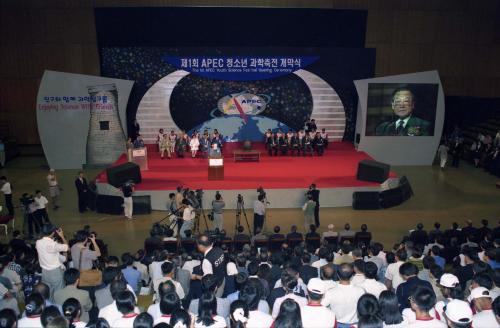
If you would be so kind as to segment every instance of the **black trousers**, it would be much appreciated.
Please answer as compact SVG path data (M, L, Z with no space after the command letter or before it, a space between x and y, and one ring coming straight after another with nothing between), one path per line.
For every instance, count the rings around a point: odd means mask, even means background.
M458 168L459 166L460 156L453 156L452 159L452 166Z
M4 195L5 201L5 205L8 211L9 216L14 216L14 207L12 201L12 194L6 194Z
M49 217L47 212L46 208L42 209L39 209L35 211L34 215L37 216L39 222L47 224L50 223Z
M26 215L28 215L28 226L29 236L33 236L33 232L35 232L37 234L39 234L43 225L41 219L35 214L37 213L31 213Z
M316 226L319 227L320 223L319 218L319 210L320 206L318 202L317 201L314 213L314 217Z
M264 222L264 217L263 215L259 215L254 213L254 234L257 234L257 230L262 231L263 226Z
M78 196L78 204L79 212L82 213L87 209L88 205L88 197L87 193L79 193Z

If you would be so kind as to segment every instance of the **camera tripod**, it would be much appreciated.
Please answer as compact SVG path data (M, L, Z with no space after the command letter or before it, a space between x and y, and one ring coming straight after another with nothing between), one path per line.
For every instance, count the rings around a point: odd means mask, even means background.
M241 224L241 215L243 212L243 215L245 219L249 234L250 238L252 236L252 232L249 224L244 205L244 203L243 199L238 198L237 201L236 218L235 227L235 231L234 235L238 234L238 228Z
M196 214L195 220L194 222L193 233L195 232L199 234L200 232L200 225L201 227L200 220L202 216L205 224L206 230L207 232L209 229L207 221L207 218L204 211L202 201L202 197L197 197L198 205L199 203L199 208L195 208Z

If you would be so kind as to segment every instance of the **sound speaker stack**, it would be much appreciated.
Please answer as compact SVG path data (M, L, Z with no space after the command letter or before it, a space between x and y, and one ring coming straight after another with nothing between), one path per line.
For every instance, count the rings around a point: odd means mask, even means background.
M109 168L106 170L108 183L117 188L121 187L125 182L130 181L137 183L141 183L141 177L140 168L137 164L130 162L129 162Z
M358 165L357 178L358 180L374 182L382 183L388 179L390 169L390 165L372 160L361 160Z
M380 197L379 192L354 192L353 195L353 203L352 205L353 209L358 210L373 210L380 209Z

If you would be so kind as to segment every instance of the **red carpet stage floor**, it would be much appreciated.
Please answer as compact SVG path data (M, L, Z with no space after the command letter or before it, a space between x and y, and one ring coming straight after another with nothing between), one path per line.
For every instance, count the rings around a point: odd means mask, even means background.
M306 188L312 183L316 183L319 188L368 187L378 187L380 184L356 180L356 174L359 161L372 158L365 153L356 151L352 143L345 142L331 142L328 148L323 156L303 157L282 156L270 157L265 150L263 144L254 144L253 148L261 151L260 162L233 162L233 148L240 148L239 144L226 144L224 150L225 155L224 166L224 180L208 181L208 160L204 158L191 158L190 153L186 153L185 158L161 159L155 145L148 146L148 162L149 170L141 172L142 176L142 183L136 185L136 191L147 191L172 190L181 185L192 189L223 190L254 189L261 185L266 189ZM105 170L96 177L98 183L107 183ZM126 162L126 157L124 153L114 165Z

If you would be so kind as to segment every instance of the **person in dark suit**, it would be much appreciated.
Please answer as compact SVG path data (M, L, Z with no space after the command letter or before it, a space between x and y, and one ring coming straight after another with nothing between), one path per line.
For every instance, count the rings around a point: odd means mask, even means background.
M305 252L304 252L301 257L302 266L300 267L299 271L299 275L306 285L307 285L310 279L313 278L317 278L318 276L318 268L313 267L310 265L311 257L309 253Z
M315 221L316 227L320 227L319 212L320 205L319 198L320 192L317 188L316 190L316 184L312 183L314 184L311 184L307 193L307 195L311 195L314 202L316 202L316 206L314 212Z
M280 233L280 228L279 226L275 226L274 229L274 233L269 237L269 241L272 242L274 240L280 240L285 238L285 236L284 235Z
M459 166L460 157L462 153L462 143L461 139L457 138L451 143L450 148L450 152L452 156L452 166L458 168Z
M287 234L287 239L291 239L292 238L296 239L303 238L302 234L298 232L297 231L297 226L292 224L290 233Z
M134 119L134 120L130 137L132 138L132 141L135 141L137 137L140 133L140 126L136 119Z
M405 308L410 307L410 303L409 299L415 289L419 287L426 288L432 291L432 285L428 281L420 279L417 277L419 271L416 265L406 262L399 267L399 272L405 282L400 284L397 288L396 293L400 307L401 312Z
M412 231L410 234L410 239L414 244L415 245L424 245L424 246L428 244L428 236L427 232L423 229L424 227L422 223L418 223L416 228L418 229Z
M82 213L89 207L88 202L89 190L86 178L84 176L84 172L80 170L78 176L75 181L75 186L77 190L78 196L78 204L79 212Z
M427 136L431 135L431 123L413 115L415 104L415 97L412 91L407 88L398 88L393 92L392 107L394 114L396 118L392 120L384 122L377 126L375 134L379 136Z

